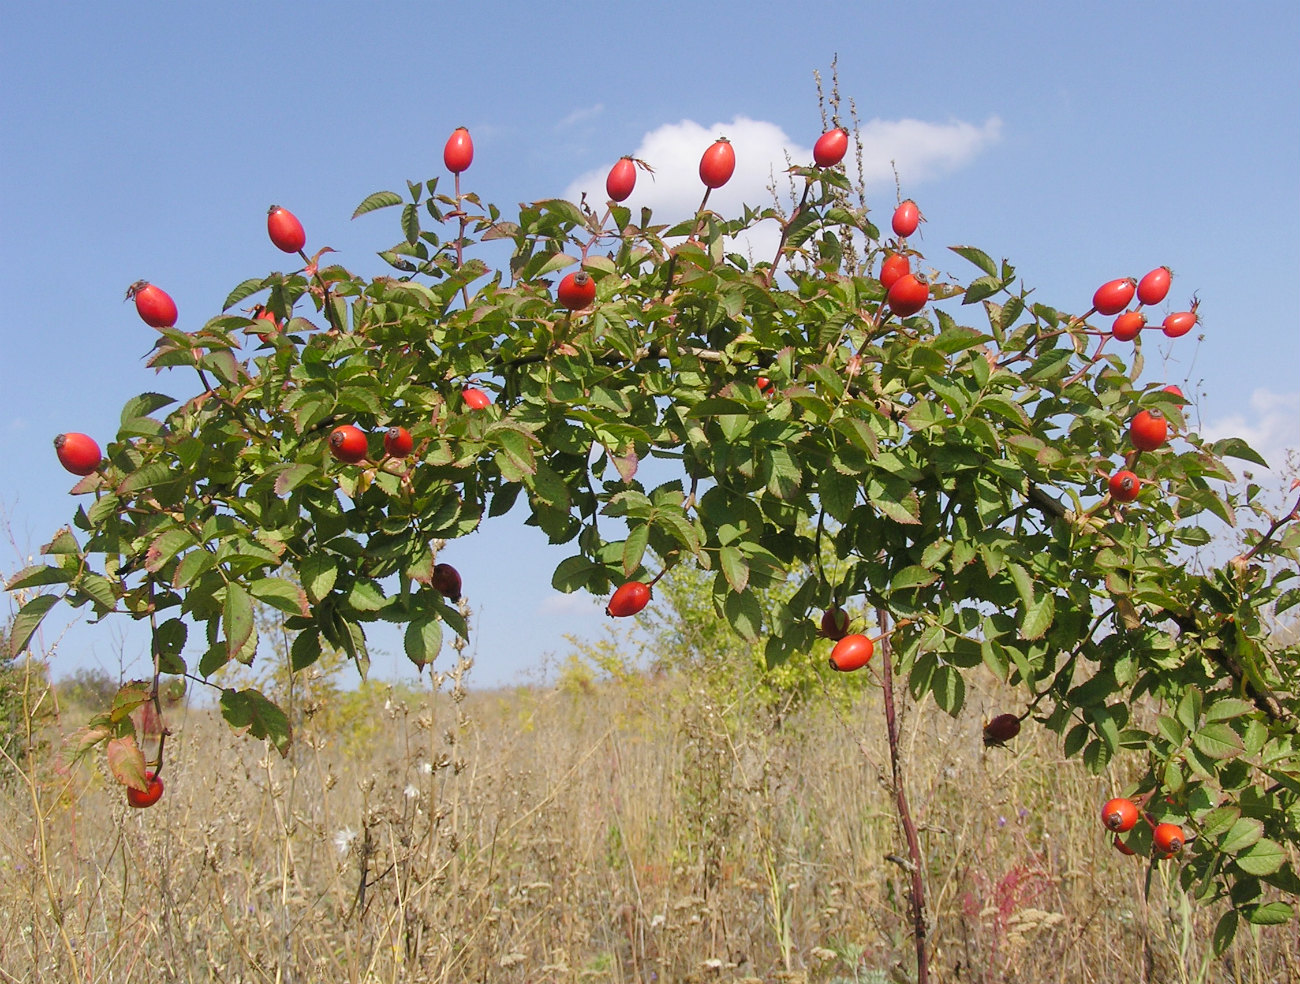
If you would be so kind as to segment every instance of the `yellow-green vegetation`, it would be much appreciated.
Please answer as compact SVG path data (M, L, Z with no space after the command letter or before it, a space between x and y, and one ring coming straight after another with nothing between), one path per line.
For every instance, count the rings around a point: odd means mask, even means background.
M151 810L130 810L97 756L67 769L56 731L34 755L14 755L22 780L0 788L0 976L5 982L310 981L354 982L551 981L885 981L910 959L905 852L894 815L878 688L862 687L846 701L844 676L809 672L806 699L778 708L763 698L763 674L689 662L639 671L609 641L577 650L558 685L472 693L458 673L436 678L437 688L340 692L326 675L294 685L295 741L285 759L264 743L235 735L212 710L171 707L165 797ZM926 703L902 721L911 790L931 886L934 963L942 980L1103 982L1300 980L1300 943L1284 928L1242 928L1223 961L1209 961L1216 908L1197 908L1172 885L1178 866L1119 855L1098 821L1098 808L1128 777L1093 777L1032 722L1007 748L985 748L980 728L1010 697L985 679L956 720ZM70 733L78 724L66 708L56 727Z

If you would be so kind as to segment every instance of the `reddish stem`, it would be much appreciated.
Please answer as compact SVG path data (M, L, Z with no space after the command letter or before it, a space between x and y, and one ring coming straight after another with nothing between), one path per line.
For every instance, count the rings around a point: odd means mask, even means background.
M876 611L877 623L880 629L882 684L883 696L897 813L907 841L911 883L909 899L917 961L917 984L929 984L929 975L923 863L916 826L911 816L903 781L902 768L899 750L899 731L894 699L890 641L889 612L879 607Z

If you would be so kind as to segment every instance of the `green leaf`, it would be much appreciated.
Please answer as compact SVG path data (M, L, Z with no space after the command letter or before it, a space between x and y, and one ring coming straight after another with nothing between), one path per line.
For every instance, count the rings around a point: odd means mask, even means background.
M1213 810L1200 821L1200 834L1207 838L1213 838L1230 829L1240 815L1240 809L1235 806L1228 805Z
M1220 697L1207 707L1205 711L1206 722L1222 721L1254 713L1256 709L1254 705L1247 701L1232 697Z
M231 726L242 731L246 731L257 738L270 740L282 756L287 756L292 737L291 726L283 710L258 691L250 689L238 690L224 689L220 701L222 716Z
M41 564L26 567L15 574L5 586L5 590L12 591L53 584L67 583L75 577L75 572L61 567Z
M1267 903L1242 907L1242 911L1249 923L1256 925L1281 925L1287 923L1293 919L1295 914L1293 907L1288 903L1280 901L1275 901Z
M249 591L255 599L280 611L295 615L307 615L309 611L305 592L295 584L282 578L268 577L253 581L249 586Z
M938 706L952 716L956 716L963 706L965 697L965 684L961 672L957 667L947 664L941 664L937 668L931 680L931 691Z
M143 466L127 475L121 484L116 489L117 495L125 497L141 490L164 484L170 481L175 477L170 466L164 462L153 462Z
M760 637L762 622L761 609L755 596L749 591L737 593L733 591L727 594L724 604L724 613L728 621L743 638L750 642L756 642Z
M719 552L719 559L721 568L728 583L734 592L744 592L748 584L750 571L748 563L738 547L734 546L723 546Z
M1192 742L1198 751L1210 758L1217 759L1231 758L1242 753L1243 747L1241 739L1231 727L1225 723L1211 723L1192 735Z
M291 668L296 672L312 665L323 655L319 630L313 627L300 631L293 640L290 653Z
M640 523L629 529L628 537L624 542L622 554L622 563L624 574L630 577L640 566L648 544L650 532L650 524Z
M159 409L175 402L173 398L162 394L147 392L132 398L124 404L121 414L121 423L125 425L135 418L146 417Z
M561 561L554 572L551 583L555 590L568 593L587 588L598 594L607 588L609 581L609 575L604 565L599 564L584 556L576 555Z
M1237 929L1239 918L1236 910L1229 910L1220 917L1213 932L1213 951L1216 957L1222 957L1232 943Z
M285 496L308 478L314 475L323 475L322 471L318 466L304 463L299 463L286 466L276 476L274 484L274 490L277 496Z
M1046 593L1027 608L1019 626L1019 637L1026 640L1036 640L1042 638L1053 623L1055 614L1055 602L1052 594Z
M1241 438L1237 437L1230 437L1213 442L1207 450L1212 454L1218 457L1231 457L1252 462L1261 466L1268 467L1267 461Z
M176 617L159 624L153 634L153 649L158 661L159 670L163 673L174 674L185 674L186 665L181 655L188 636L188 630L184 622Z
M379 612L388 605L390 600L386 598L381 588L377 583L367 580L358 580L353 585L347 596L347 602L355 612Z
M222 624L230 658L239 659L254 630L254 619L252 599L243 586L236 582L229 582L226 586L225 600L223 605Z
M998 269L996 263L984 251L972 246L951 246L951 250L974 264L986 274L992 277L998 277Z
M913 565L903 568L893 579L890 586L892 591L902 591L911 590L933 584L940 576L935 572L918 565Z
M1240 817L1232 826L1220 842L1220 849L1225 853L1235 855L1256 844L1263 838L1264 828L1262 821L1251 817ZM1206 836L1206 831L1203 825L1201 832L1202 836Z
M1236 857L1235 862L1240 869L1248 874L1259 876L1269 875L1279 870L1286 859L1286 852L1281 846L1269 839L1262 839L1247 850Z
M265 281L259 278L252 278L244 281L229 293L222 306L222 310L226 311L243 300L264 289L267 285Z
M31 638L48 612L60 599L59 595L48 594L37 596L28 601L13 618L8 630L9 655L15 657L26 649Z
M972 304L994 295L1003 289L1005 285L997 276L985 276L974 280L965 288L963 304Z
M303 588L312 604L317 604L332 591L338 575L338 569L333 558L320 554L312 554L301 559L297 566L299 577Z
M370 195L359 204L352 215L353 219L369 212L384 208L402 204L404 199L395 192L387 191L380 191Z
M433 662L440 650L442 642L442 624L436 617L429 616L413 619L408 626L404 635L405 654L417 668L421 668Z

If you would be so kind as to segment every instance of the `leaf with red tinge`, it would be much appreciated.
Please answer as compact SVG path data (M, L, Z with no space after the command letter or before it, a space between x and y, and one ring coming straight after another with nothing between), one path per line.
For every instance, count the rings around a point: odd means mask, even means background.
M10 623L8 637L8 650L10 655L15 657L27 647L31 637L39 626L46 613L61 599L58 595L49 594L38 596L27 602Z
M242 731L246 731L254 737L270 740L283 756L287 755L292 739L291 727L287 717L282 709L259 692L251 689L238 690L225 689L220 699L222 715L231 726Z
M27 567L15 574L5 586L6 591L14 591L22 589L59 583L67 583L73 579L75 573L60 567L41 564Z
M274 488L276 495L283 497L303 482L307 477L320 470L317 466L302 463L287 466L277 475L274 484Z
M328 252L336 252L332 247L323 247L315 253L303 272L308 277L313 277L318 273L320 256Z
M142 792L148 788L145 776L145 762L143 754L132 735L113 739L109 741L106 750L107 761L112 774L119 783Z
M306 595L302 588L290 581L275 577L266 577L253 582L249 586L250 594L259 601L287 614L307 616L310 612Z
M253 632L254 624L252 601L247 591L235 581L227 584L222 620L230 658L238 659Z
M633 448L629 447L623 455L619 456L611 455L611 460L618 472L623 482L631 482L637 472L639 464L639 459Z
M112 705L109 715L110 722L115 723L128 719L133 712L150 699L151 687L148 682L140 680L128 682L122 685L114 696Z

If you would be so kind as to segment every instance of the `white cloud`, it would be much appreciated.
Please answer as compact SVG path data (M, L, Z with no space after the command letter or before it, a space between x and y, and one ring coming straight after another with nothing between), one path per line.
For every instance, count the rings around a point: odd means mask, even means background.
M1240 437L1261 454L1275 473L1285 468L1289 452L1300 452L1300 392L1277 393L1264 389L1256 389L1249 398L1249 412L1230 415L1207 422L1203 429L1203 437L1208 440L1217 440L1228 437ZM1241 470L1261 471L1257 466L1235 462Z
M568 127L593 119L603 113L604 109L603 102L591 106L577 108L556 124L557 129Z
M938 124L909 119L895 121L874 119L864 125L861 134L864 176L867 184L893 183L896 169L906 197L908 187L959 168L968 162L987 146L1000 140L1002 121L994 115L978 126L961 121Z
M537 614L545 616L576 616L599 614L604 603L585 592L576 592L569 594L555 592L549 596L538 606Z
M653 209L656 221L671 224L693 215L705 192L697 171L701 155L718 136L726 136L735 147L737 163L732 180L709 196L709 207L724 216L740 215L744 203L759 207L773 203L769 185L773 184L787 211L791 186L784 173L791 164L809 164L813 150L791 138L775 123L738 116L729 122L718 122L707 127L690 120L666 124L646 134L632 155L653 167L654 175L639 171L636 190L626 204L636 213L642 205ZM1002 122L995 116L978 125L960 121L938 124L915 120L872 120L862 126L863 174L869 187L889 186L892 195L895 163L904 189L962 166L1000 137ZM604 185L608 166L582 174L568 186L563 197L576 201L585 191L590 207L599 210L606 200ZM780 236L774 222L759 226L739 248L761 259L770 259ZM851 142L846 161L851 176L856 174L855 149Z

